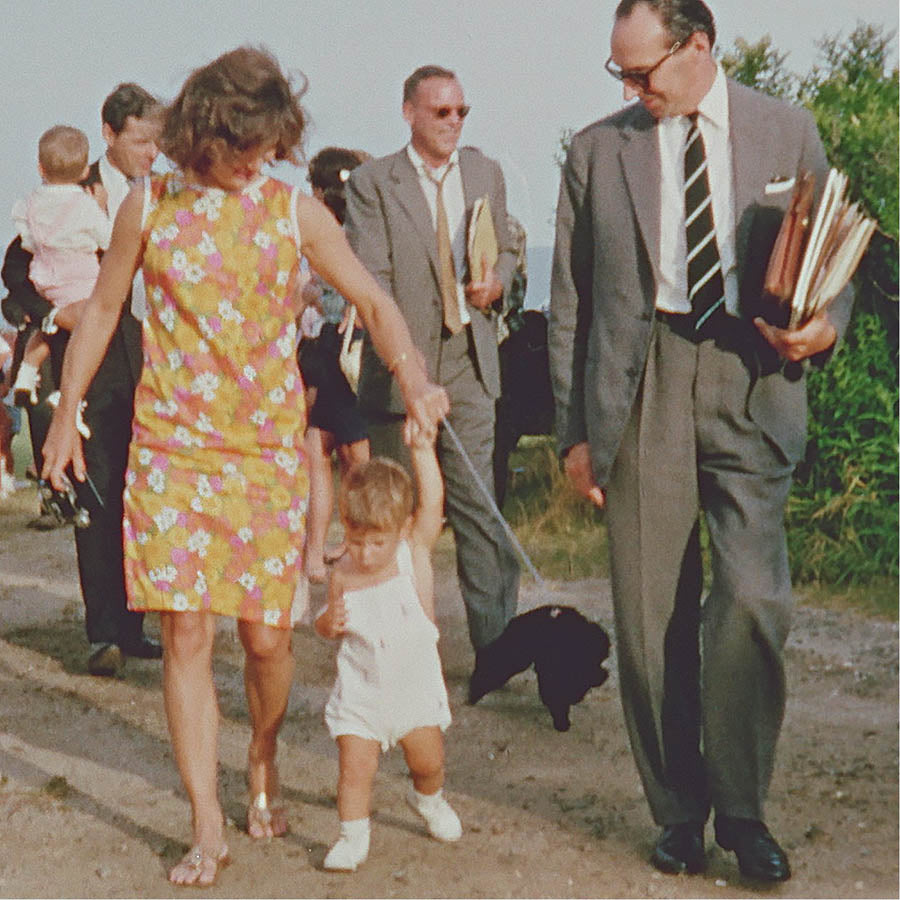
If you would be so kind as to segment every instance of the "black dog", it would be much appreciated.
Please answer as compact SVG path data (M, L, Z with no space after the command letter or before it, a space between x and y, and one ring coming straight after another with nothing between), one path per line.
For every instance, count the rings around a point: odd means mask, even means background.
M499 638L477 651L476 666L469 685L469 703L474 704L488 693L502 686L514 675L523 671L533 664L537 675L540 699L550 711L556 730L565 731L570 728L569 707L583 699L590 688L603 684L609 675L602 665L608 656L610 645L607 633L599 624L592 622L571 607L554 605L540 607L513 618Z

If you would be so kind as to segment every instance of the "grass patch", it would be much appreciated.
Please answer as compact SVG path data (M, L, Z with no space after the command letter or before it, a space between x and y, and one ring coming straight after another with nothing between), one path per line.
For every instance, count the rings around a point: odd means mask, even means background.
M898 579L884 576L865 585L846 585L840 586L821 583L795 585L795 592L802 605L838 611L850 611L873 618L879 618L894 622L898 621Z
M607 542L604 514L576 495L560 470L553 439L549 437L523 437L510 460L510 477L504 509L504 514L541 575L547 578L567 580L608 576ZM794 584L798 600L805 605L826 609L857 612L863 615L898 621L898 578L894 575L888 575L863 584L835 584L799 580ZM439 544L436 552L452 566L454 562L452 537L448 528ZM707 538L704 527L701 533L706 572L709 570Z
M560 469L553 439L549 437L523 437L510 459L510 471L504 513L541 576L554 579L580 579L606 576L608 571L606 528L604 522L604 514L574 492Z

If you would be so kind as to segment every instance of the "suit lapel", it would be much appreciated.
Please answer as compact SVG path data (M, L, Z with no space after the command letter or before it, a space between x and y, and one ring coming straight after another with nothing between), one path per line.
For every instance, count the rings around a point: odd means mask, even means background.
M759 142L755 137L759 130L759 116L752 111L752 104L747 102L748 96L729 80L728 84L729 116L735 201L735 217L736 223L735 248L739 279L742 278L751 218L745 213L755 198L760 179L764 184L770 161L766 154L760 152Z
M641 110L636 110L636 115L621 128L622 143L620 153L626 181L640 229L651 260L658 260L660 251L660 202L659 149L655 123L649 115Z
M420 184L418 175L404 149L396 155L391 171L395 198L408 217L415 231L419 235L426 250L436 279L439 279L440 270L438 256L436 235L430 210Z
M487 168L479 164L479 159L477 155L467 151L467 148L462 148L459 152L459 161L463 190L466 215L466 229L468 229L468 220L473 206L476 199L490 194L491 185L487 175Z

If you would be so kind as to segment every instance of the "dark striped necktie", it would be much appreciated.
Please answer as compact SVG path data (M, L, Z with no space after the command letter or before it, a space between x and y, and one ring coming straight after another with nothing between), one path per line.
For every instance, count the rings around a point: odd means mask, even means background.
M684 189L688 295L691 305L695 330L699 332L710 325L714 313L724 313L724 283L714 224L705 145L697 124L697 112L689 116L690 126L686 137L684 167Z

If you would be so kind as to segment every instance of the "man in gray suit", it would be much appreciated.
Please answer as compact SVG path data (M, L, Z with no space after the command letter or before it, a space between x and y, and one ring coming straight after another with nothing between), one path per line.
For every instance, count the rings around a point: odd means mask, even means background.
M745 877L772 882L790 877L788 858L761 821L785 703L784 649L793 601L782 517L793 470L804 450L806 421L805 366L824 362L850 315L849 294L797 331L780 330L759 319L764 269L797 175L811 170L823 186L828 165L811 114L728 81L712 55L715 21L702 0L620 0L606 68L624 84L625 100L639 100L574 136L564 170L558 207L549 339L559 442L568 476L578 491L608 511L610 557L622 699L630 741L652 814L663 830L650 861L663 872L699 872L705 868L704 825L713 808L717 843L734 852ZM708 530L712 581L703 605L699 525L701 511Z
M484 485L493 492L492 458L496 399L501 391L495 319L516 267L516 253L508 233L504 178L498 165L472 147L456 149L467 112L462 87L453 72L437 66L422 66L405 81L403 91L403 115L410 128L410 143L398 152L366 163L353 171L347 185L346 229L352 248L402 310L415 345L424 358L430 379L446 389L452 406L448 419ZM446 513L455 536L458 576L467 614L470 638L476 652L498 636L517 609L519 567L512 548L451 436L442 428L437 447L446 489ZM384 367L368 341L364 346L359 387L359 403L369 417L372 452L408 461L401 431L404 407L390 372L409 361L399 359ZM488 197L499 244L499 259L485 273L469 274L466 253L467 231L475 201Z

